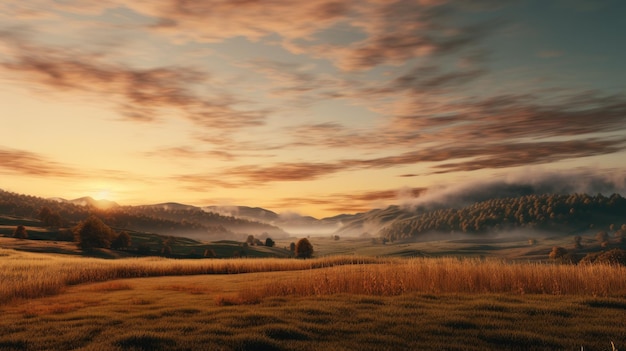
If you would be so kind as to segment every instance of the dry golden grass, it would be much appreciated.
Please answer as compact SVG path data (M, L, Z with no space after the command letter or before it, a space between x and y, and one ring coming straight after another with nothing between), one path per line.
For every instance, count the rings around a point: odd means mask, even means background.
M67 286L85 283L106 281L115 279L160 276L171 276L209 274L234 274L260 272L307 270L346 264L356 264L384 262L374 258L334 257L312 260L300 260L271 258L255 259L223 259L177 260L153 257L141 258L132 258L112 260L45 254L38 254L0 249L0 303L22 298L35 298L59 293Z
M161 277L118 280L119 286L129 285L131 289L110 290L110 281L69 287L59 295L15 302L1 307L3 315L0 321L0 350L50 350L222 350L226 351L247 350L307 351L320 350L448 350L467 351L490 350L602 350L611 350L611 340L621 350L626 343L625 298L566 295L458 294L434 294L408 293L395 296L374 296L343 294L316 296L266 297L253 306L245 304L215 304L219 296L253 288L263 281L294 278L303 272L272 272L232 275ZM207 293L194 293L194 287L208 287Z
M343 294L341 293L386 296L390 296L408 293L497 293L606 296L626 296L626 267L605 265L559 265L536 263L512 263L499 260L490 260L443 258L416 258L390 261L386 264L347 265L309 271L296 278L272 282L252 291L242 291L241 294L249 293L253 295L249 298L242 296L238 298L243 301L257 300L261 297L272 296L301 296Z
M535 263L514 263L496 260L441 258L385 259L350 257L331 257L308 260L283 259L177 260L158 258L138 258L111 260L26 253L0 249L0 302L58 294L68 286L92 282L101 282L125 278L211 274L230 274L287 271L303 271L284 279L264 281L249 289L217 298L217 303L225 305L258 303L262 298L272 296L307 296L341 294L355 294L389 296L411 293L497 293L608 296L626 296L626 267L603 265L558 265ZM171 287L166 290L185 290L196 293L204 293L205 287ZM106 290L122 290L131 288L113 282L98 288Z

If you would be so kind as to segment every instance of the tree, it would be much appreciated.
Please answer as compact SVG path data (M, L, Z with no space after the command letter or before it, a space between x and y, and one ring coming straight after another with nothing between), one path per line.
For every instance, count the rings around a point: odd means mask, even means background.
M131 238L129 234L124 231L120 233L119 234L111 244L111 248L114 249L122 249L130 247L131 243Z
M41 221L46 227L61 227L63 222L59 214L55 212L52 211L49 207L45 206L38 212L38 217Z
M295 250L296 257L301 258L311 258L313 255L314 250L312 245L307 238L302 238L304 239L301 239L296 243Z
M246 243L251 246L254 245L255 241L255 239L253 235L248 235L247 240L246 238Z
M267 238L266 238L265 242L265 246L269 247L273 247L275 244L275 242L269 237Z
M22 225L18 225L14 231L13 236L15 238L22 239L26 239L28 236L28 234L24 226Z
M50 216L52 213L51 209L49 207L45 206L41 208L38 214L38 219L39 219L46 225L47 220Z
M295 254L296 248L296 244L293 242L291 242L290 245L290 251L294 252Z
M78 246L85 250L90 250L96 248L109 248L115 236L113 230L105 224L98 218L92 215L90 217L78 224L75 230L79 241Z

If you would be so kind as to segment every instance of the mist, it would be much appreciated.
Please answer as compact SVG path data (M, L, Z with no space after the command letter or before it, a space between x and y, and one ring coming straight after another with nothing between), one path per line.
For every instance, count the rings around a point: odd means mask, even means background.
M594 195L599 193L608 196L614 193L624 194L626 190L626 177L623 173L605 174L601 175L586 171L571 173L543 172L530 169L524 172L507 175L498 180L480 181L458 184L450 184L437 187L432 187L428 189L418 197L407 198L401 195L406 192L400 192L399 200L402 207L413 210L418 207L423 207L428 209L446 207L460 208L474 203L496 198L517 197L538 194L562 194L583 193Z

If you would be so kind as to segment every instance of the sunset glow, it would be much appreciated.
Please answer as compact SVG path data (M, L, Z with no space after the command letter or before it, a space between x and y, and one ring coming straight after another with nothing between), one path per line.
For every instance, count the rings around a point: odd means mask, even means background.
M626 2L620 0L472 1L330 1L195 1L161 0L149 1L37 0L33 1L3 1L0 6L0 189L36 196L74 198L89 196L129 205L172 201L196 205L257 205L278 212L297 212L320 217L359 212L412 200L426 189L497 180L529 180L556 174L578 180L601 178L614 185L613 191L624 191L626 168L626 44Z

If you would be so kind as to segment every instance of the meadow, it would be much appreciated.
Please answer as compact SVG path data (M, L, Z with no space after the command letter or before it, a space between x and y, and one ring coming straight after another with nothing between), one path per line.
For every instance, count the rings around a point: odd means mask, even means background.
M474 258L384 258L349 256L333 256L307 260L254 258L236 259L175 260L160 258L132 258L111 260L0 250L0 350L317 350L321 349L336 350L554 350L605 350L626 345L626 267L603 265L561 265Z

